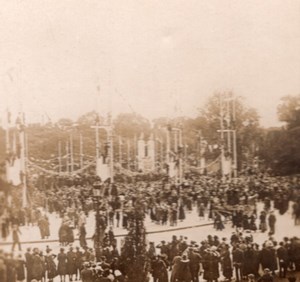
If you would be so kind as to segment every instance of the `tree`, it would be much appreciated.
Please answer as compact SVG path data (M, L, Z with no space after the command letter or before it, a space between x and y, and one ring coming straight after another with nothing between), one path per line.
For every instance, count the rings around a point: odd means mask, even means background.
M300 95L290 96L286 96L281 99L281 103L278 105L277 110L279 120L286 123L286 127L268 130L263 139L260 152L260 157L264 159L267 167L271 168L274 174L279 175L288 175L298 173L300 172L300 155L299 151L300 143Z
M123 113L118 115L114 121L114 126L116 134L125 138L134 138L134 135L138 137L141 133L145 133L145 135L149 135L150 133L151 125L148 119L145 118L141 115L134 113Z
M214 93L208 100L204 107L199 110L199 114L197 118L197 130L201 130L203 137L207 140L209 144L221 144L220 135L219 131L221 126L221 116L223 116L223 125L225 129L235 129L237 134L237 146L239 167L245 159L255 154L256 143L260 139L261 131L259 127L259 116L256 110L247 106L243 98L241 97L237 97L233 99L234 95L230 94L225 97L221 97L222 94ZM235 111L231 110L231 116L226 116L226 107L235 108ZM221 99L222 98L223 115L221 115Z
M295 174L300 172L300 153L299 149L300 145L300 130L290 130L279 128L275 129L269 129L265 134L261 147L259 151L261 160L263 159L266 167L271 169L275 175L288 175Z
M279 120L287 123L287 127L290 129L297 127L300 127L300 93L299 95L293 96L286 96L281 99L281 103L278 105L277 110Z
M129 228L128 235L125 237L125 241L121 251L121 259L125 262L126 272L129 281L134 282L147 281L147 277L149 272L149 259L147 255L146 245L146 230L144 226L144 217L143 206L141 200L137 199L135 203L134 207L130 215Z

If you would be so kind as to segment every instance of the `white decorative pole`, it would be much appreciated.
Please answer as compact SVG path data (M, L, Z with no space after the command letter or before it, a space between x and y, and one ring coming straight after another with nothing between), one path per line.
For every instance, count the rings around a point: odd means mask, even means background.
M82 170L83 166L83 138L81 132L80 134L80 167Z
M66 143L66 172L69 173L69 145L67 140Z
M72 174L74 169L74 165L73 150L73 134L71 131L70 136L70 173Z
M222 180L224 180L224 157L225 159L224 152L224 142L223 119L223 98L221 92L219 95L220 113L220 123L221 141L221 166Z
M234 124L233 137L233 148L234 166L234 178L238 177L237 176L237 145L236 128L236 99L234 96L233 101L233 120Z
M22 206L23 208L27 207L27 194L26 167L25 155L26 155L25 151L26 147L25 140L25 130L24 119L23 115L21 115L20 130L19 134L20 142L20 153L21 167L22 183L23 187L22 194Z
M115 182L114 181L114 170L113 165L114 167L113 152L113 135L112 126L110 123L108 131L109 138L110 150L110 173L111 183Z
M59 139L58 146L58 154L59 168L59 175L61 175L62 167L61 151L61 142Z

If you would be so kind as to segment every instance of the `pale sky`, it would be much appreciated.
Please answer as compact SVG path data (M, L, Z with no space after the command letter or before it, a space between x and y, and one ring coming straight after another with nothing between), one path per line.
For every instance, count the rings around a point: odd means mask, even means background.
M22 104L29 120L39 119L45 113L55 120L62 117L76 118L83 113L93 110L105 111L112 105L113 113L136 111L148 118L179 115L195 116L197 108L201 107L209 96L217 91L232 91L237 95L245 97L248 104L257 109L261 117L261 124L265 126L278 125L276 109L281 96L300 94L300 1L282 0L234 0L181 0L123 0L117 1L83 0L0 0L1 7L0 12L0 109L2 113L6 107L17 109ZM98 87L100 86L100 97L97 103Z

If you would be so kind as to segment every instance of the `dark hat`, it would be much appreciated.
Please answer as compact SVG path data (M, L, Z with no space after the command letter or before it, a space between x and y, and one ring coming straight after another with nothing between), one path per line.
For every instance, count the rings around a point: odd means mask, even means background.
M181 257L181 261L184 262L189 262L189 258L188 260L187 255L183 254Z

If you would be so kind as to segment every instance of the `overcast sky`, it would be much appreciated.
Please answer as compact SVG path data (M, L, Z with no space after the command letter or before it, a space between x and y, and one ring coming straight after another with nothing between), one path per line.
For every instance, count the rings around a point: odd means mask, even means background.
M149 118L161 116L187 115L194 116L198 107L202 106L209 95L217 91L232 91L237 95L245 97L248 104L256 108L260 114L262 126L278 125L276 110L281 96L300 94L300 1L280 0L225 1L209 0L182 1L174 0L125 0L115 1L85 0L22 0L1 0L0 21L0 87L1 99L0 108L2 112L8 106L17 110L21 103L29 118L39 118L44 112L54 120L61 117L76 118L85 112L98 109L102 112L112 107L113 113L136 111Z

